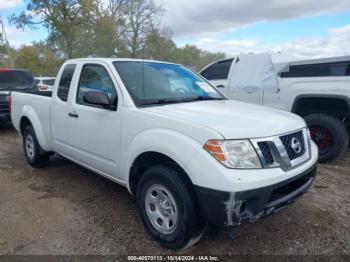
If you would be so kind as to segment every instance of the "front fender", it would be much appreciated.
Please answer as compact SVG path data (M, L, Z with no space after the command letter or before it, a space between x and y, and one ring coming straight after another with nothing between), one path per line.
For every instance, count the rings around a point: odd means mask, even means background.
M49 138L48 138L44 128L43 129L43 125L45 125L49 126L49 123L41 123L38 116L35 111L31 106L27 105L25 105L22 110L22 114L20 124L23 118L24 117L28 118L28 119L31 123L36 135L38 141L42 149L46 151L52 151L52 147Z
M198 150L202 148L202 145L197 141L190 137L186 136L186 135L176 131L165 129L150 129L152 130L147 130L139 134L124 148L123 152L125 152L123 164L121 168L121 173L123 175L124 180L127 184L128 189L130 192L129 181L130 168L137 157L142 154L148 152L156 152L167 156L176 162L181 167L185 170L187 164L192 158ZM188 174L193 183L197 182L192 180L195 179Z

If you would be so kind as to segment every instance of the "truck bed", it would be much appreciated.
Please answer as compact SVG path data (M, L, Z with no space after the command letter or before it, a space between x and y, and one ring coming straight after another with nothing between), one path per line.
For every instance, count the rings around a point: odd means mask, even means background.
M19 91L15 90L17 91L15 92L24 93L35 95L50 97L52 97L52 91L47 91L31 90L27 90Z
M22 117L27 117L31 119L34 128L37 128L37 130L41 130L42 133L36 135L42 135L47 143L50 143L51 139L50 115L51 101L51 97L52 93L50 92L26 91L22 92L15 91L11 93L11 103L12 105L11 116L14 127L20 132L20 126Z

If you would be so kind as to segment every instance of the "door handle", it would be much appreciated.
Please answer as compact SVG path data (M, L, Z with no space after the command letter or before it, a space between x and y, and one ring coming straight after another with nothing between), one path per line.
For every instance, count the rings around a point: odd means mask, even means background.
M76 112L72 112L68 114L69 116L74 118L78 118L78 114Z
M225 88L225 86L223 85L218 85L215 87L220 88Z

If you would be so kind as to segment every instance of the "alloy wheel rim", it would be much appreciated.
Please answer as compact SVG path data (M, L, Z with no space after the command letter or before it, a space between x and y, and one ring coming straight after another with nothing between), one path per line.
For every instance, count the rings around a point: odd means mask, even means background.
M320 151L320 153L324 153L328 152L331 148L334 142L333 137L329 130L326 127L320 126L315 125L310 127L310 134L312 139L317 145Z

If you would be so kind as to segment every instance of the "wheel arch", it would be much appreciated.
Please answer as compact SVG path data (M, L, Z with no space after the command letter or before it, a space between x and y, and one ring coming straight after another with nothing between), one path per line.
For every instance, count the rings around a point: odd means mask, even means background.
M169 166L177 170L189 184L194 185L190 177L181 166L177 161L163 153L158 152L154 151L148 151L140 154L135 158L131 166L129 171L128 186L130 192L134 195L136 195L136 191L140 180L146 170L152 166L157 165L164 165Z
M24 130L28 125L32 126L35 132L39 144L43 150L48 151L52 151L51 146L45 134L41 123L33 108L29 107L30 106L25 106L23 109L22 115L19 122L19 128L22 135Z
M303 117L304 117L310 114L318 113L322 113L330 115L340 119L345 117L348 118L350 117L350 99L346 96L341 95L319 94L306 94L304 95L300 95L295 98L292 108L292 112Z
M23 136L23 133L26 127L29 126L33 126L31 122L27 116L22 116L20 120L20 124L19 129L20 127L20 132Z
M154 129L148 129L143 131L138 134L125 145L122 150L124 152L121 163L120 171L128 189L132 193L134 193L129 183L134 180L129 178L132 176L132 169L140 159L147 160L147 157L153 156L150 159L152 164L171 162L176 166L181 168L182 173L186 173L184 170L187 170L187 165L194 156L202 147L200 142L187 134L166 128L158 128ZM191 177L191 181L196 185L196 177L192 174L187 173L187 177Z

